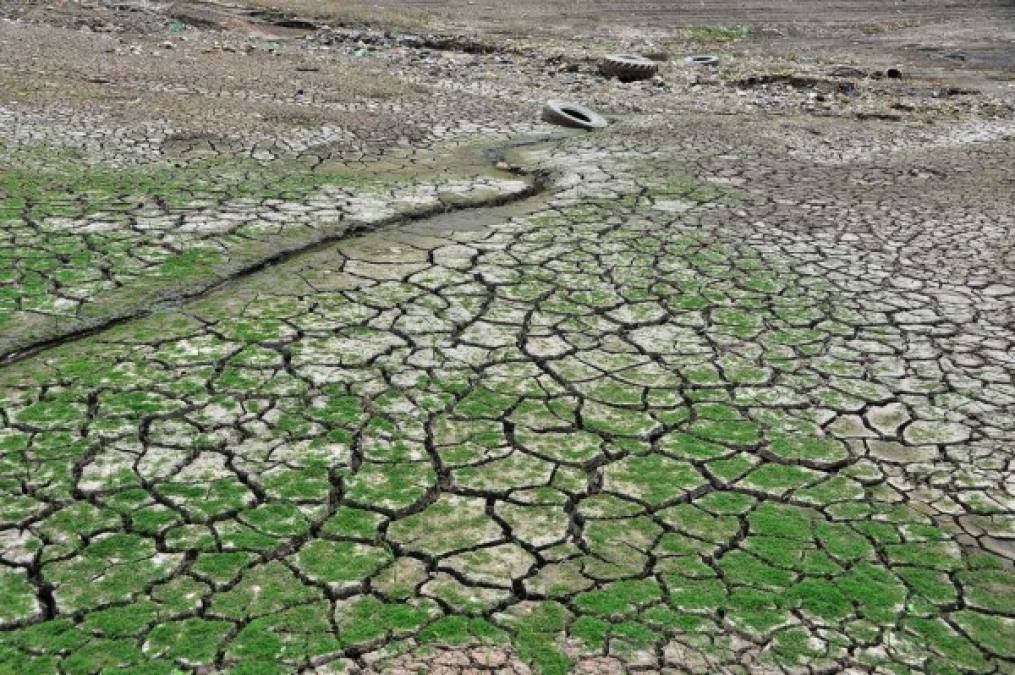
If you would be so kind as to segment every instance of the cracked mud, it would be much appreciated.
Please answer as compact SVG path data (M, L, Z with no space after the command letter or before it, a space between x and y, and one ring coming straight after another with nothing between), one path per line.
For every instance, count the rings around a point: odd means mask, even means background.
M164 101L129 113L78 99L55 108L50 89L0 101L0 138L4 145L0 261L0 523L0 671L26 673L479 673L1015 673L1015 529L1012 466L1015 443L1015 201L1010 173L1015 147L1011 89L967 102L938 97L938 83L868 83L860 100L843 94L830 109L776 81L744 91L742 65L705 77L684 63L663 70L665 84L603 82L592 65L556 72L551 89L566 94L574 76L615 120L600 134L560 132L532 118L546 43L467 54L475 75L433 80L447 57L403 38L359 56L324 28L307 39L251 49L245 58L337 68L376 58L421 90L376 105L375 117L328 118L342 103L322 80L298 125L258 122L293 104L266 90L262 112L223 132L213 108L201 131ZM14 9L0 32L82 42L104 39ZM175 52L243 55L248 38L190 27ZM860 118L893 97L921 110L906 123ZM94 21L122 20L144 60L164 36L131 33L139 16L112 11ZM745 46L742 62L775 70L771 54ZM222 95L254 99L242 71ZM202 81L180 99L207 106ZM55 82L71 75L36 53ZM499 67L509 53L524 77ZM162 27L169 19L155 10L144 19Z

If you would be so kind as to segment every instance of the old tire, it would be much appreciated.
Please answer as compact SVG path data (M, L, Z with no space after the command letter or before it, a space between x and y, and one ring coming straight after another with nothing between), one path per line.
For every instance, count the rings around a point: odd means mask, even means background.
M606 119L597 113L586 107L576 103L560 101L548 101L544 106L542 112L542 119L547 122L561 126L591 130L600 129L606 127L608 123Z
M658 71L658 63L650 59L638 55L620 54L612 54L603 58L599 64L599 69L602 74L609 77L615 76L622 81L632 81L648 79L655 75Z
M690 64L701 66L714 66L718 64L719 59L717 56L710 54L695 54L686 57L685 61Z

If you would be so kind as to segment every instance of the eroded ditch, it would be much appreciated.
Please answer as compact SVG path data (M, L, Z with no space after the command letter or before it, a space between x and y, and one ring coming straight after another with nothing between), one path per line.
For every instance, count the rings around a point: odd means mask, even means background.
M483 222L489 223L524 210L525 204L546 191L551 181L549 174L537 171L528 172L517 166L506 171L505 154L515 148L536 146L564 138L559 134L548 134L538 137L523 137L495 145L456 152L457 161L464 161L464 166L485 162L488 168L524 181L523 187L502 193L494 189L494 194L477 198L437 199L434 204L368 220L343 220L340 226L329 227L326 222L319 224L311 236L284 236L255 249L254 255L243 255L243 251L228 251L240 260L223 259L216 264L213 276L205 272L206 279L187 278L185 287L154 295L149 294L134 307L124 297L117 307L108 302L103 304L101 315L90 319L63 317L55 335L43 338L6 338L0 341L7 351L0 356L0 364L11 363L57 345L99 332L109 327L201 296L232 280L241 279L302 254L310 252L345 238L356 236L368 231L419 222L421 228L463 227L468 220L474 228ZM267 247L274 251L258 257L257 252Z

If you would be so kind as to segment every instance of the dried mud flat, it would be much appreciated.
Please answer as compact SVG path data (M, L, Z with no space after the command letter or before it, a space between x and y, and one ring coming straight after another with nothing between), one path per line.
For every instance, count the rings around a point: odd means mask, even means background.
M537 3L252 1L233 5L194 2L0 3L0 673L1015 673L1015 13L1009 4L940 2L874 3ZM609 128L590 134L540 123L539 108L548 98L579 100L610 117ZM610 51L651 55L661 63L655 79L625 84L599 76L595 61ZM715 68L687 64L692 53L718 54Z

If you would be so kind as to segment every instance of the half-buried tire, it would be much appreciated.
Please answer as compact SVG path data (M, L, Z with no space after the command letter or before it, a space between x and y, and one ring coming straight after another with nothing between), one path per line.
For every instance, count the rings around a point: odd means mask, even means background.
M717 56L709 54L695 54L686 57L685 61L690 64L701 66L714 66L718 64L719 59Z
M542 112L542 119L547 122L562 126L590 130L600 129L606 127L608 123L604 117L584 106L575 103L551 100L544 105Z
M650 59L638 55L622 54L611 54L603 58L599 64L599 72L608 77L615 76L622 81L632 81L648 79L654 76L658 71L658 63Z

